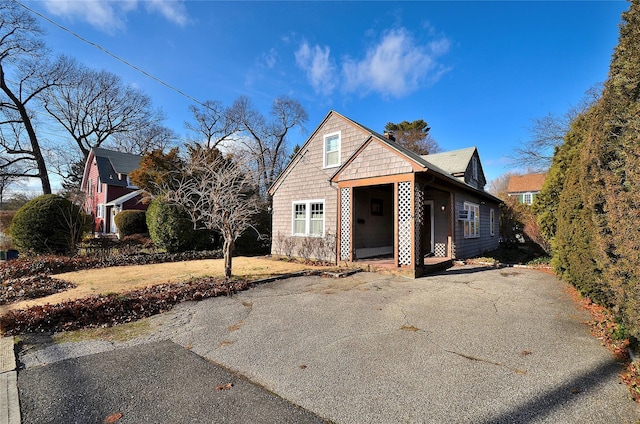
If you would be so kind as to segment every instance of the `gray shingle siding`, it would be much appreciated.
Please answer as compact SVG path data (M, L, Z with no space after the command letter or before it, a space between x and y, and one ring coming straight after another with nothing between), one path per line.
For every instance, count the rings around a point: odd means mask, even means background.
M459 259L463 259L481 255L482 253L497 249L499 246L499 205L495 202L469 194L459 192L455 194L455 218L454 227L456 244L455 249L455 257ZM479 237L475 238L464 238L464 225L463 221L458 221L457 217L459 210L463 210L465 201L479 205L480 220L479 229ZM490 233L490 210L494 208L495 218L495 232L493 236Z

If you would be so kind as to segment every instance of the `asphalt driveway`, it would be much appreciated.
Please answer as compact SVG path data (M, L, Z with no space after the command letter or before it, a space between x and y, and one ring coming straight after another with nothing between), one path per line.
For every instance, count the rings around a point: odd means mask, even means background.
M577 309L566 291L566 285L550 275L533 270L457 267L440 274L414 280L363 272L343 279L300 277L262 285L231 297L181 305L171 312L150 319L154 331L128 343L97 341L62 344L26 351L18 358L27 368L18 374L21 402L32 395L25 387L31 373L54 366L64 359L127 347L127 352L148 348L149 343L167 339L208 360L237 373L317 417L340 423L385 423L408 422L435 423L636 423L640 417L640 408L628 399L626 387L618 382L621 369L610 353L589 334L587 312Z

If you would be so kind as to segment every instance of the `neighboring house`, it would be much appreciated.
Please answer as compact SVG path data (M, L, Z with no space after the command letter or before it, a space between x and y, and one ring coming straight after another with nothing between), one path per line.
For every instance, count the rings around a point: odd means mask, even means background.
M417 155L396 143L334 111L330 112L297 153L270 189L273 200L272 254L311 257L331 261L352 261L386 255L393 258L395 266L407 268L419 275L428 256L453 259L471 257L499 247L498 218L500 200L483 190L486 182L476 147L424 156Z
M92 148L86 160L81 186L81 190L85 195L84 210L93 217L93 226L92 231L99 235L117 233L114 216L122 210L146 210L147 206L141 202L141 195L142 191L131 185L129 178L129 174L140 166L141 156L98 148Z
M534 173L532 174L521 175L515 176L511 176L508 183L507 194L509 196L518 196L518 203L531 205L542 188L546 177L546 173Z

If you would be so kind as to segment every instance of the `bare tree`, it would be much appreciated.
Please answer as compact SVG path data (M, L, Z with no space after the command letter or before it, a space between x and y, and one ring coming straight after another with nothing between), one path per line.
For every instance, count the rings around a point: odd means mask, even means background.
M238 131L237 121L230 116L229 111L220 102L208 100L202 106L192 105L189 108L193 116L193 122L185 122L185 126L194 133L196 138L192 140L193 144L200 146L205 146L210 149L216 148L222 143L227 140L231 140Z
M33 112L28 107L43 92L56 85L58 80L65 70L58 66L50 66L46 60L46 50L41 39L42 33L34 18L16 2L8 0L1 0L0 5L0 130L0 147L3 155L11 156L10 164L29 163L21 167L24 171L19 177L39 178L45 195L51 193L51 186L41 145L36 133Z
M19 167L21 163L10 163L10 160L4 157L0 157L0 210L4 202L4 195L7 189L11 186L15 184L21 179L20 175L24 173Z
M489 182L488 192L499 198L503 200L507 199L508 186L510 178L519 174L511 172L507 172L499 176L493 180Z
M194 228L217 231L223 236L224 271L226 279L232 276L232 255L235 242L245 230L252 226L252 217L258 212L258 200L254 193L255 187L250 177L238 165L228 158L224 158L220 152L214 149L196 148L191 153L191 157L184 169L173 174L171 180L164 185L164 199L170 203L182 205L192 220Z
M85 159L92 147L100 147L109 137L117 135L132 136L139 132L159 124L163 117L159 111L153 110L150 97L134 87L125 85L119 76L107 71L97 71L78 64L72 59L63 56L58 59L58 63L67 68L65 82L42 93L41 99L45 109L53 119L65 128L73 138Z
M256 110L249 98L242 96L235 101L229 112L237 124L242 136L240 140L244 147L244 152L252 166L261 196L265 196L269 188L283 169L288 159L287 142L287 136L290 130L296 126L304 129L303 125L308 119L308 114L299 102L284 96L275 99L270 112L271 120L269 121L260 113Z
M119 151L133 154L142 155L156 150L165 151L175 146L177 137L174 131L168 128L158 124L153 123L148 126L143 128L126 133L118 133L113 135L106 144L110 147Z
M556 114L550 113L543 117L532 119L529 131L531 135L529 139L521 143L512 156L514 166L520 168L528 168L534 172L546 171L550 168L552 159L554 155L556 148L564 143L564 138L569 130L572 123L577 117L581 115L597 102L602 91L602 84L598 84L588 89L581 101L575 106L570 107L568 111L563 114Z

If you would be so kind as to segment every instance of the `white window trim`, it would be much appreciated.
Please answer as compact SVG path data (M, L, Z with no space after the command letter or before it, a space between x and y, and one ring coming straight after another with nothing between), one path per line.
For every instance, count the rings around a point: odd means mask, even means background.
M102 193L103 189L102 191L102 183L100 177L98 177L97 182L97 193Z
M96 218L104 218L104 204L98 204L96 210Z
M324 237L325 233L326 217L326 207L324 199L315 199L311 200L292 201L292 211L292 218L291 216L292 224L292 236L307 237ZM322 226L322 230L321 234L310 234L311 222L311 204L322 204L323 210ZM295 209L296 205L305 205L305 233L296 233L295 218Z
M474 217L473 221L465 221L463 225L463 231L465 239L472 238L480 238L480 209L479 205L474 203L468 202L464 202L463 206L464 210L469 210L474 212ZM473 224L474 231L472 235L471 231L472 225ZM467 232L467 228L470 230Z
M495 209L491 208L490 211L490 234L491 236L495 236Z
M324 135L323 140L323 168L334 168L340 166L341 162L341 132L340 131L331 133ZM338 156L338 160L336 164L332 165L327 165L327 153L328 153L326 149L327 145L327 139L338 135L338 150L337 148Z
M531 205L533 202L533 193L531 192L526 192L524 193L523 194L523 204ZM528 200L527 198L528 196Z

